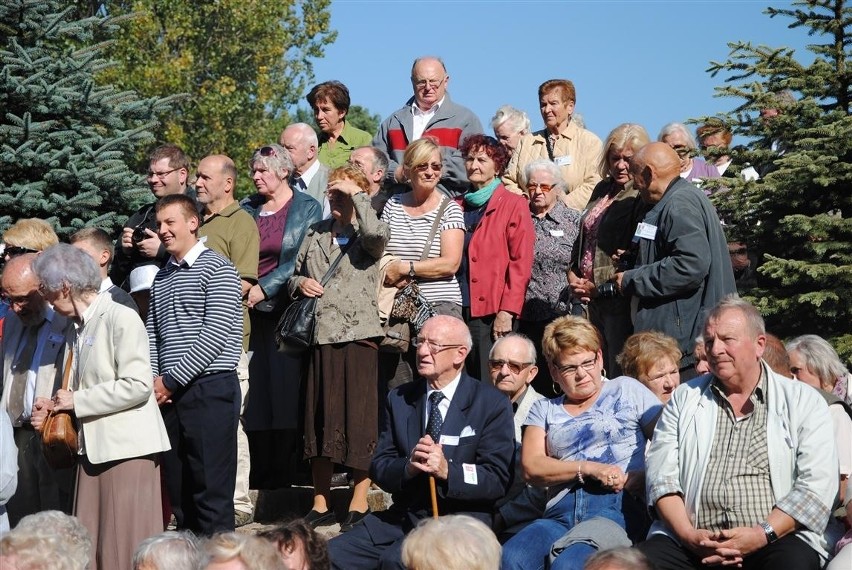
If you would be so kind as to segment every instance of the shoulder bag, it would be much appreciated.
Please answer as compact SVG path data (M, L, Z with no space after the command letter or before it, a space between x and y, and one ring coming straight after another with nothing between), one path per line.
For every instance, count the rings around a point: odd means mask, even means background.
M307 297L303 296L288 305L281 316L275 330L275 339L278 345L279 351L294 353L302 352L314 344L316 322L316 305L318 297ZM320 283L324 287L348 250L357 240L356 235L347 245L343 247L324 275Z
M76 418L71 411L64 410L60 411L51 410L42 427L42 447L45 458L52 469L61 469L73 466L76 461L78 450L78 435L76 427ZM62 389L67 391L68 387L73 357L73 349L67 358L63 376Z
M391 313L383 327L385 337L380 341L379 350L383 352L402 353L409 351L412 332L417 333L428 318L436 314L431 304L421 293L416 281L413 281L397 292ZM443 213L451 200L445 195L440 205L421 254L420 261L427 259L433 241L439 227Z

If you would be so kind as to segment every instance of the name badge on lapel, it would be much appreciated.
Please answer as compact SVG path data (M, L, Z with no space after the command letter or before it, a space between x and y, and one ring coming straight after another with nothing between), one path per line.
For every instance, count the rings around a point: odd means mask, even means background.
M640 238L652 240L655 239L657 231L657 226L651 224L647 224L643 222L637 225L636 231L633 238Z
M48 341L53 344L60 343L64 342L64 336L60 334L55 332L51 332L48 336Z
M439 444L444 445L457 446L459 443L459 437L457 436L442 435L441 434Z
M556 157L554 161L558 166L568 166L572 164L573 160L571 155L563 155L565 156Z

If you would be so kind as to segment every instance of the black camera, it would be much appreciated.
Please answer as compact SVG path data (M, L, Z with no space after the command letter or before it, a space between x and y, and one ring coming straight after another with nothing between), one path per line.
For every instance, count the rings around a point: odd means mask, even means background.
M134 227L131 237L131 240L134 245L139 243L149 237L145 230L145 228L141 225Z
M616 267L616 272L623 272L632 269L635 265L638 255L638 249L632 248L623 252L619 257Z
M614 298L620 296L617 288L616 283L608 281L602 284L597 287L598 295L601 298Z

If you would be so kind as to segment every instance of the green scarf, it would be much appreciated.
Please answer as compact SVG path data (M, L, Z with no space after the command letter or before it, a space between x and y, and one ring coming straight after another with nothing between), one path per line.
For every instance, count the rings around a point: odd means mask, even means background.
M469 192L464 195L464 201L468 204L474 207L480 207L487 203L494 191L500 183L500 179L497 177L490 183L477 191Z

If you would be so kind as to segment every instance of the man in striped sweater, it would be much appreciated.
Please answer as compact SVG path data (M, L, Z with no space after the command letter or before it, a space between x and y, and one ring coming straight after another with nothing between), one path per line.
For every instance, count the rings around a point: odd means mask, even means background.
M146 324L154 376L154 391L167 428L172 448L163 457L165 479L178 527L205 535L234 530L233 493L236 475L236 434L240 400L240 392L236 372L242 344L242 319L240 279L233 265L225 258L197 240L199 219L193 200L182 194L165 196L155 206L158 236L171 257L154 279Z

